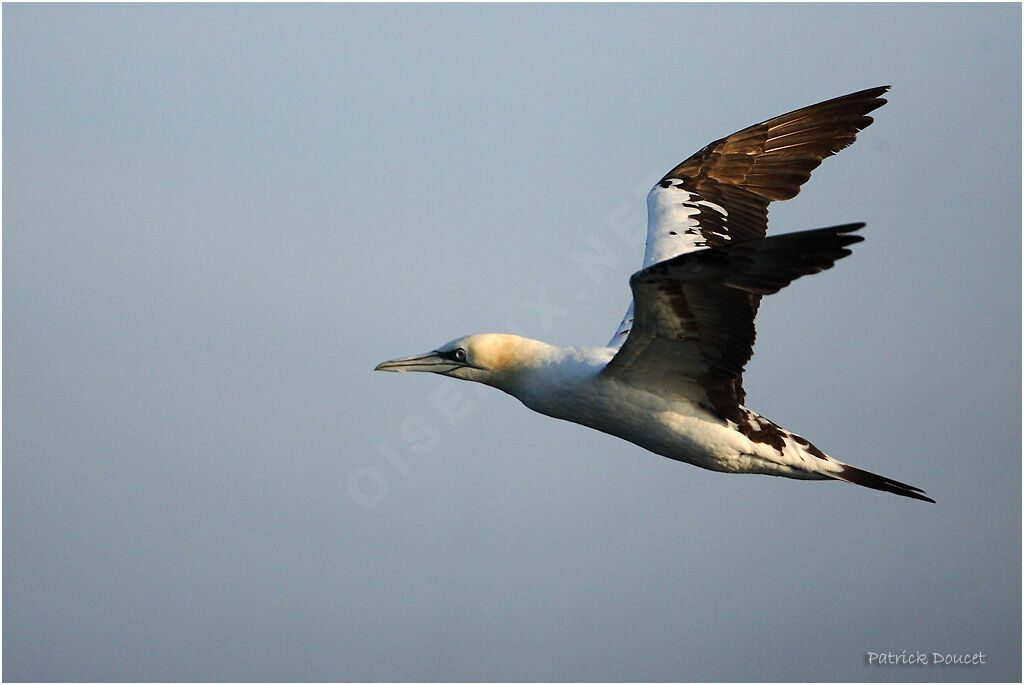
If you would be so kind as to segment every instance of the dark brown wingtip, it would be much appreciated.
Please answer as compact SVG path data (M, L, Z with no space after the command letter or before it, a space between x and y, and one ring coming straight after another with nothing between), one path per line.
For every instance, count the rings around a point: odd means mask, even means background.
M792 112L776 117L776 119L783 119L799 112L827 112L835 110L843 110L849 112L855 112L861 115L866 115L887 103L886 99L882 96L890 90L891 85L882 85L846 94L797 109Z
M897 481L848 465L842 465L841 470L833 475L838 479L854 484L930 503L937 503L927 496L922 489Z
M854 142L858 134L873 123L870 113L887 103L882 96L890 86L878 86L816 103L766 120L713 142L668 172L660 182L674 179L683 181L682 188L719 204L728 203L730 193L743 196L731 198L733 205L761 203L791 199L825 158L834 155ZM758 232L753 237L764 236L761 217L758 213Z

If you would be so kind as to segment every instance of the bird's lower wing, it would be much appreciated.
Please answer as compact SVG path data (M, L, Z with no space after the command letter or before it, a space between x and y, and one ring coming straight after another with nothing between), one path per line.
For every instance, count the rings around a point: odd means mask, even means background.
M677 395L706 402L726 417L743 401L742 372L750 358L755 335L754 320L760 296L777 292L795 279L830 268L835 261L851 253L847 246L863 239L852 233L864 224L849 224L704 249L683 255L638 271L630 280L636 306L633 324L622 346L603 372L630 383L655 390L660 394Z

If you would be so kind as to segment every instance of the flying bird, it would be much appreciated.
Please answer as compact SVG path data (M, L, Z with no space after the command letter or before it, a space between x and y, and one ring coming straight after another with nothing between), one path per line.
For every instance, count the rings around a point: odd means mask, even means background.
M648 228L643 267L630 278L633 301L610 342L604 347L561 347L514 335L493 333L457 338L428 353L382 362L375 370L401 372L430 372L491 385L515 397L532 410L619 437L660 455L719 472L764 474L809 480L838 480L933 503L922 489L851 466L828 455L803 438L745 407L742 373L752 354L755 335L754 319L762 296L776 293L795 279L830 268L863 238L854 233L865 224L857 223L766 237L768 203L793 198L823 160L848 146L873 120L868 114L885 103L886 85L832 99L766 120L711 143L670 171L652 188L648 196Z

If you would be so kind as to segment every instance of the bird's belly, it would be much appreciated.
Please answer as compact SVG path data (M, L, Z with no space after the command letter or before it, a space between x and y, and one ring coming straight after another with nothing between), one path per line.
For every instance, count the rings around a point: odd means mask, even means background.
M564 395L555 402L526 403L530 408L548 415L577 423L624 439L657 454L713 470L724 471L747 471L750 467L742 453L749 450L749 441L719 418L693 402L678 399L670 400L617 383L613 390L598 387Z

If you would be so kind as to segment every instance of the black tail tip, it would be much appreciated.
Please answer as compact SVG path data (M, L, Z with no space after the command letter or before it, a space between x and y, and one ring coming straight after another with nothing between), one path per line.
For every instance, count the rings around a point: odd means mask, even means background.
M897 481L848 465L843 465L840 471L834 474L836 478L854 484L930 503L936 503L933 499L927 496L922 489Z

